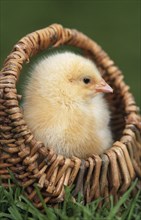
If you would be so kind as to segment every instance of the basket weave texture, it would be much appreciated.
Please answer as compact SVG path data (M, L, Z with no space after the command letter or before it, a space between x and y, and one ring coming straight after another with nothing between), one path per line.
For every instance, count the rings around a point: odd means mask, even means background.
M141 122L139 114L139 110L130 91L128 86L124 83L122 73L114 63L98 44L80 32L76 30L64 28L58 24L54 24L46 28L39 30L25 36L14 46L12 51L7 58L0 73L0 175L3 185L7 186L10 177L9 170L13 172L19 184L24 187L28 197L38 208L43 207L37 195L33 183L37 183L40 188L45 203L56 203L64 200L64 185L70 186L73 184L75 185L73 195L76 196L80 190L83 194L86 202L90 202L100 196L108 198L111 193L117 202L120 195L124 193L137 175L141 179ZM98 66L104 79L111 85L114 90L114 94L107 94L107 98L112 112L111 125L115 141L112 147L103 154L99 156L93 155L85 160L82 160L76 157L69 158L65 158L61 155L57 155L52 149L45 148L43 144L35 139L33 135L26 125L19 103L21 96L17 94L16 83L24 63L29 61L30 58L42 50L52 47L58 47L61 45L71 45L80 48L85 56L90 57Z

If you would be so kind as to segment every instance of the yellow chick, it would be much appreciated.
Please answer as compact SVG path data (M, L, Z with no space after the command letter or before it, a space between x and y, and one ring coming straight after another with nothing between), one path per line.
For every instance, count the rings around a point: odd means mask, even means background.
M102 79L98 70L94 63L90 60L70 52L64 52L62 53L57 53L45 58L35 65L33 69L29 80L25 88L25 94L23 107L24 109L24 116L28 126L30 128L37 140L43 142L46 147L52 147L56 153L61 154L67 157L76 156L80 158L86 158L93 154L102 154L107 148L111 147L112 141L112 136L110 128L109 128L110 114L107 103L103 96L102 92L113 92L112 88Z

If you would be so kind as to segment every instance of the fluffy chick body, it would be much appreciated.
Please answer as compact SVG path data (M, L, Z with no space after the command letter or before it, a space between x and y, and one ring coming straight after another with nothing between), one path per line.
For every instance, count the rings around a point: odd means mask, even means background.
M112 135L109 126L110 114L107 103L102 94L100 93L95 93L95 84L101 80L101 77L96 67L92 61L80 56L69 52L63 53L52 55L42 60L38 63L34 67L29 80L25 88L24 109L24 116L28 126L31 130L36 138L44 143L46 147L51 147L59 154L61 154L67 157L76 156L80 158L85 158L93 154L100 154L112 145ZM87 77L91 78L91 85L84 85L83 79Z

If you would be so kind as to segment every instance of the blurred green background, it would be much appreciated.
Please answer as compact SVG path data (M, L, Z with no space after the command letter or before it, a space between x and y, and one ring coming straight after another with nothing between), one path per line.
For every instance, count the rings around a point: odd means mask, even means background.
M16 42L22 37L28 33L45 27L53 23L60 23L66 27L78 29L99 43L120 68L125 76L125 80L128 85L130 85L132 93L134 94L137 104L141 106L141 90L140 63L141 59L140 54L140 6L141 0L45 0L21 0L17 1L11 0L0 0L0 68L4 60Z

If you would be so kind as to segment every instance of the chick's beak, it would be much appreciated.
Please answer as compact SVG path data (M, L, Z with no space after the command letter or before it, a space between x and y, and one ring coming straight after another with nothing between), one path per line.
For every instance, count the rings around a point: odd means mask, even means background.
M108 93L112 93L113 91L113 90L103 79L99 82L101 83L96 84L95 90L97 91L95 92L101 92Z

